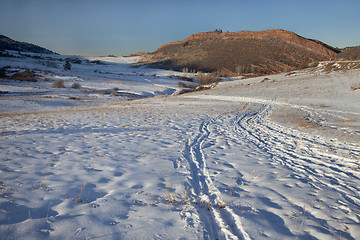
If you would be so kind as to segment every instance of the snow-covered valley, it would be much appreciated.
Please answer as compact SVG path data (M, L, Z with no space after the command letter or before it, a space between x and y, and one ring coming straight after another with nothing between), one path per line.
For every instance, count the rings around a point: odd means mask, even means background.
M270 76L246 79L232 79L220 83L213 89L172 96L168 96L179 90L178 82L183 73L141 68L132 68L127 59L102 59L103 65L91 63L74 64L71 71L52 68L31 59L11 59L3 57L0 67L9 66L9 70L28 68L44 73L44 80L34 83L1 79L0 114L1 121L0 212L0 239L360 239L360 90L351 87L360 83L360 70L343 68L338 71L327 71L323 63L316 68ZM59 77L69 86L75 81L81 82L82 89L64 88L55 90L51 84ZM104 94L101 90L113 92L115 87L117 94ZM49 80L45 80L45 71L50 71Z

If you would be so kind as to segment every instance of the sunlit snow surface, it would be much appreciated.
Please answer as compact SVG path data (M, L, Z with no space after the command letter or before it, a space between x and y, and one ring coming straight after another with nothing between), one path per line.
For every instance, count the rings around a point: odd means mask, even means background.
M264 77L220 83L215 89L176 96L163 96L175 91L179 80L169 75L182 74L158 70L133 68L120 57L115 62L100 66L92 63L73 64L72 71L65 72L60 68L43 67L32 59L15 59L1 58L1 67L9 65L13 68L37 68L57 73L48 78L64 78L66 89L53 89L51 80L30 83L2 80L0 102L1 109L0 216L0 239L273 239L359 239L360 189L360 90L351 90L352 84L360 82L360 70L341 71L326 73L320 68ZM81 93L83 89L111 90L137 94L142 99L128 101L129 96L135 99L135 95L118 96L96 92L89 96L89 92ZM74 80L82 85L82 90L70 88Z

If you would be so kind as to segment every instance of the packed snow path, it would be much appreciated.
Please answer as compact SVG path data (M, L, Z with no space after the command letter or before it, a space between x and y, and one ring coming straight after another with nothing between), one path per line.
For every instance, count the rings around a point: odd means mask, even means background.
M290 208L288 213L278 213L274 211L256 210L259 218L273 221L275 232L270 235L258 236L252 234L254 238L269 236L297 238L321 239L329 232L337 238L354 239L352 234L358 234L360 208L358 160L360 153L359 145L355 143L344 143L280 125L270 120L272 109L281 104L262 104L255 107L249 107L249 103L244 105L240 113L225 114L204 122L200 126L198 135L186 144L183 157L188 161L191 171L189 182L195 202L200 202L198 209L199 216L207 227L205 238L250 239L249 235L244 229L242 222L245 214L236 214L232 206L224 202L221 192L216 186L227 186L216 175L212 177L209 172L216 168L208 163L212 161L217 165L224 161L223 165L231 166L229 159L217 159L211 156L219 151L213 149L227 149L222 146L216 146L225 139L225 146L237 149L233 151L239 160L234 162L238 167L236 182L244 185L239 191L246 191L246 185L254 184L255 188L263 192L271 191L271 195L265 194L259 198L269 207L277 209ZM241 164L250 164L241 160L252 151L258 158L265 158L259 162L263 167L253 171L260 172L259 176L267 175L268 170L275 167L280 174L272 174L271 182L246 183L245 178L241 177L244 169ZM289 192L295 191L290 189L297 188L304 195L299 197L286 193L289 187ZM301 109L310 116L321 116L320 112L312 111L307 108ZM301 218L292 229L284 225L291 225L289 219L299 218L299 214ZM274 194L280 201L270 198ZM347 214L346 219L340 212ZM277 183L282 181L282 187ZM268 225L263 229L269 229ZM340 230L339 225L343 226Z

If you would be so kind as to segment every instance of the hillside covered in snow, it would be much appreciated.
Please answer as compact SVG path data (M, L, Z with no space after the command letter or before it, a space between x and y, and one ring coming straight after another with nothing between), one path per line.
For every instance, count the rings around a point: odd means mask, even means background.
M191 80L197 74L144 68L136 65L138 58L109 57L93 58L7 51L6 56L0 56L0 139L0 239L290 239L359 239L360 205L360 61L321 62L313 68L254 78L243 77L227 78L209 90L196 91ZM179 95L184 86L188 87L188 93ZM67 61L71 68L64 67Z

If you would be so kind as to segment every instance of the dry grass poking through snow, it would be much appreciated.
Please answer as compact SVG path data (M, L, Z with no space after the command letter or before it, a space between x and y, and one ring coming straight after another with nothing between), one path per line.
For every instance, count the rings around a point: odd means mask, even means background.
M343 71L360 69L360 61L354 60L352 61L347 61L321 62L317 67L318 70L322 70L324 72L328 74L335 71Z
M283 122L286 122L297 127L304 128L321 128L320 124L314 121L312 121L308 118L307 117L305 112L299 109L295 109L291 111L289 111L284 105L277 113L280 117Z
M199 72L196 76L195 81L200 85L207 85L220 82L221 80L221 79L217 73L205 73Z
M351 89L354 90L359 90L360 88L360 83L354 83L351 85Z
M309 113L304 110L299 108L289 109L285 106L284 106L277 111L273 113L271 117L272 121L280 120L280 121L293 127L298 128L304 130L310 130L319 134L329 136L332 138L336 138L344 142L353 143L360 143L360 134L356 134L356 131L348 130L352 128L356 129L360 129L360 119L355 116L350 119L344 119L342 118L324 121L317 118L309 115ZM323 109L326 107L319 104L319 108Z

